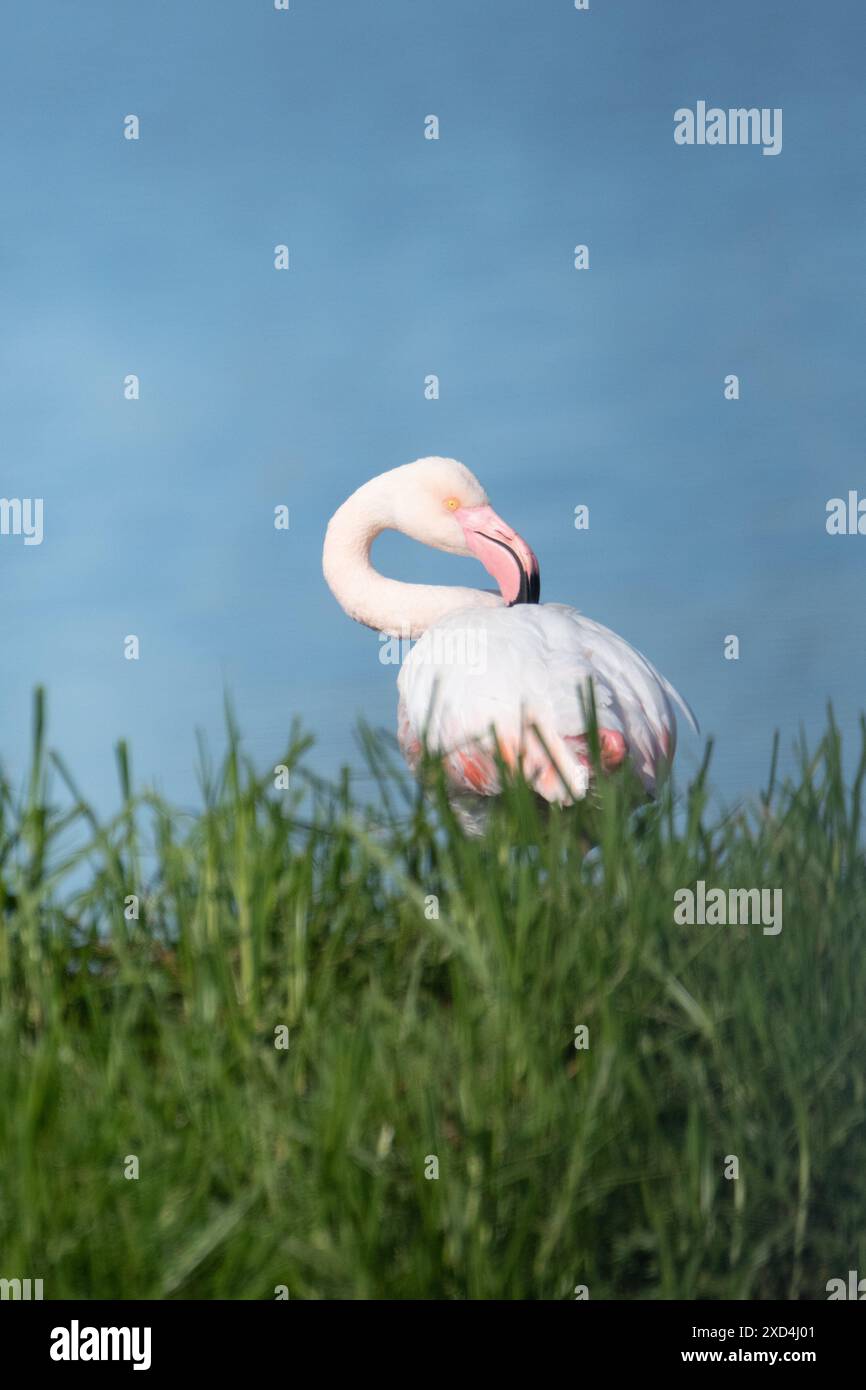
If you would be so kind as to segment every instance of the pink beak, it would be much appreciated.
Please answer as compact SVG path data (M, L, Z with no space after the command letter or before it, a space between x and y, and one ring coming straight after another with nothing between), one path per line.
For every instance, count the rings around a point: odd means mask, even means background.
M538 562L533 552L523 539L497 515L489 505L458 509L454 514L462 526L468 548L481 562L497 583L505 603L510 606L519 603L538 603L540 596L540 574Z

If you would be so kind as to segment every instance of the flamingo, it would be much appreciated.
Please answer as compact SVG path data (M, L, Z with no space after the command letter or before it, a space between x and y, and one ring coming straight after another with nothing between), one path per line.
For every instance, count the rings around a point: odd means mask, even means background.
M592 772L584 694L591 682L595 701L601 764L606 773L630 760L649 795L654 795L662 768L672 761L676 745L676 703L697 732L694 716L682 697L645 657L617 634L562 603L540 603L540 565L530 547L493 509L480 483L465 465L451 458L425 457L380 474L356 490L329 520L323 551L323 573L332 592L348 616L388 637L415 640L398 675L398 742L410 769L416 770L424 747L441 759L455 801L495 796L501 789L500 766L519 767L538 795L548 802L567 806L588 795ZM495 580L499 591L405 583L381 575L371 564L370 551L377 534L389 528L446 553L476 557Z

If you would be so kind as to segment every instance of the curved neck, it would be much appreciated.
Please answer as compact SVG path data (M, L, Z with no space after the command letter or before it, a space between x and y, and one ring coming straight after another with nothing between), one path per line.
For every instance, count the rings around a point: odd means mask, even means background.
M450 613L466 607L501 607L501 596L486 591L462 587L407 583L390 579L380 574L371 563L370 551L376 536L386 529L396 529L385 498L378 487L380 479L373 479L355 492L335 513L328 526L323 551L323 570L326 581L345 612L358 622L390 636L413 639Z

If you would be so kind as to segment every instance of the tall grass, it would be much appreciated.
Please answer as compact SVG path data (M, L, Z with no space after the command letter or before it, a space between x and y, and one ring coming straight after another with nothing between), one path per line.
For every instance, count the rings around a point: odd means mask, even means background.
M46 1297L269 1298L284 1284L292 1297L569 1298L584 1284L593 1298L825 1298L825 1281L866 1265L864 1086L866 869L860 841L866 741L852 786L844 783L839 736L832 722L794 784L771 785L754 809L712 822L706 765L676 806L672 790L635 815L625 779L607 779L593 807L542 815L525 784L508 786L483 840L464 837L434 775L423 789L402 776L385 741L365 736L379 791L374 808L355 798L348 773L332 788L304 769L306 742L297 732L280 760L291 770L289 791L250 767L230 720L226 756L216 769L203 753L201 809L182 814L134 784L128 751L119 747L120 810L102 822L46 743L43 698L36 695L31 773L21 793L0 781L0 1277L43 1277ZM784 929L674 925L674 892L700 879L713 886L783 888ZM587 1026L589 1047L575 1048L577 1026Z

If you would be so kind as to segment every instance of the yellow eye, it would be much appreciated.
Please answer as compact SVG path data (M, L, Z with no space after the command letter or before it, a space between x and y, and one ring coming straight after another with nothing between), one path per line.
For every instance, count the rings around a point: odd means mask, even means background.
M457 510L460 504L459 501L456 497L451 497L446 500L445 504L448 509L452 511Z

